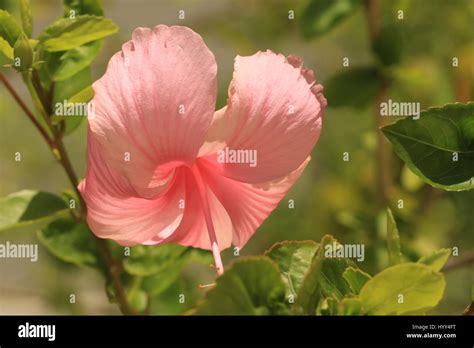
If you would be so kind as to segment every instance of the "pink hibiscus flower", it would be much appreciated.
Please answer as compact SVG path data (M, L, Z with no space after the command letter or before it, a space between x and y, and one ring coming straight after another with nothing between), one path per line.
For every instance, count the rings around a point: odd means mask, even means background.
M302 67L302 60L293 56L287 57L267 51L247 57L237 57L227 105L215 113L217 68L214 56L197 33L186 27L160 25L154 28L137 28L128 42L111 58L104 76L94 83L93 113L88 117L88 165L86 178L78 186L88 207L87 220L90 228L98 237L111 239L123 245L153 245L172 243L212 250L219 275L224 272L219 251L234 245L241 248L274 209L303 171L309 160L309 156L319 136L326 102L321 85L316 84L313 72Z

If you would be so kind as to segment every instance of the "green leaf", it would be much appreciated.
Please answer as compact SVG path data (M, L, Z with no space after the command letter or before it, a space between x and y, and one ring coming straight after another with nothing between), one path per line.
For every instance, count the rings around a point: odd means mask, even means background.
M123 262L125 270L130 274L140 276L149 276L157 273L175 264L176 261L180 259L187 250L187 248L173 244L167 244L159 246L136 246L131 248L130 252L130 256L126 257Z
M445 288L445 280L442 274L425 265L417 263L405 263L390 267L376 275L364 285L360 292L360 299L364 309L364 313L371 315L395 315L408 314L414 312L426 311L436 306L441 299Z
M446 249L441 249L437 251L436 251L430 255L420 258L417 262L428 266L434 270L436 271L440 271L446 263L448 260L451 254L451 249L445 248Z
M29 37L32 37L33 22L30 4L30 0L20 0L20 11L22 24L24 33Z
M327 81L325 85L325 96L328 101L328 105L335 107L354 107L361 108L365 106L376 97L380 83L380 76L376 69L371 67L359 67L357 68L349 68L341 71Z
M373 45L374 52L381 63L386 66L397 64L400 62L403 43L403 39L398 25L389 25L382 27Z
M359 294L361 289L365 284L365 283L371 279L370 275L357 268L352 267L348 267L343 273L343 277L349 285L351 289L354 294Z
M94 95L94 91L92 87L93 86L88 86L72 96L72 97L69 98L69 101L74 103L75 102L86 102L90 101L93 97Z
M129 294L128 299L129 303L136 311L141 312L145 310L147 305L147 294L145 291L141 290L136 290L138 291L134 291L130 296Z
M81 103L87 103L94 97L94 92L91 86L88 86L81 91L69 98L69 102L74 104ZM64 133L66 135L70 134L79 127L79 126L86 117L76 116L78 117L66 117L66 125Z
M114 24L112 20L101 17L87 15L83 15L75 18L76 19L63 18L59 19L47 28L40 34L39 39L41 46L47 51L64 51L81 46L87 43L98 40L115 33L118 31L118 27Z
M41 51L41 59L45 61L39 70L41 80L48 89L53 81L63 81L72 77L90 65L97 56L102 46L102 40L96 40L66 51L51 52L45 51ZM74 10L74 17L87 14L97 15L102 13L100 2L93 1L72 0L74 1L65 1L65 10L68 14L70 10ZM66 19L60 20L58 26L62 25L66 25L71 22L70 18ZM46 31L40 35L46 39ZM99 10L95 7L99 5Z
M206 299L197 308L194 313L200 315L270 315L283 314L287 311L284 304L285 298L285 286L281 278L277 265L270 259L266 257L249 257L239 259L221 276L217 279L216 284L206 295Z
M304 11L301 24L304 38L311 38L319 36L328 32L343 20L355 12L359 6L361 2L360 0L311 0Z
M319 313L322 315L337 315L339 311L339 301L333 297L330 297L326 298L322 301L319 309Z
M199 301L203 299L206 293L203 289L199 289L196 283L196 280L189 277L180 277L164 291L156 296L151 296L150 306L150 313L156 315L176 315L181 314L188 315L195 311L195 308ZM180 298L182 293L185 297L184 304Z
M53 81L62 81L71 77L91 64L98 54L102 45L102 40L97 40L64 52L50 53L58 56L50 59L54 60L49 66ZM73 11L74 17L81 15L90 15L103 16L103 10L100 1L96 0L64 0L65 16L69 18Z
M339 307L338 314L341 315L345 315L349 316L356 315L361 315L362 313L362 305L359 299L357 298L344 298L339 303Z
M91 14L89 15L103 16L104 12L100 0L64 0L64 17L69 18L73 15L75 16L80 15Z
M296 312L301 310L303 314L311 315L315 315L316 309L318 305L322 298L321 293L321 287L319 279L322 277L322 254L323 256L322 248L319 248L318 253L314 256L309 269L306 276L303 281L297 294L296 303L297 307Z
M54 94L51 107L53 111L52 122L65 122L65 134L68 135L78 128L87 115L88 107L88 102L93 98L93 91L91 87L92 80L91 75L91 68L88 66L67 79L55 82ZM54 57L49 57L51 58L39 73L47 80L50 73L51 75L51 66L54 66ZM70 67L74 70L83 64L78 62L77 66L73 62L74 68L71 64ZM67 74L72 73L72 71L66 69L62 71ZM78 48L81 49L85 46ZM73 50L66 53L74 51Z
M319 250L313 258L309 269L299 289L296 303L303 311L306 314L314 315L318 304L322 296L327 297L331 296L339 300L345 296L352 293L349 286L342 276L344 272L350 265L354 267L354 263L344 258L334 258L329 256L330 252L335 246L339 245L335 239L331 235L327 235L322 238Z
M210 252L199 249L188 248L186 252L182 253L180 257L174 260L173 264L166 263L166 265L152 275L147 277L143 278L143 290L151 296L153 297L160 294L169 288L172 284L178 280L184 267L192 262L208 265L212 263L212 256Z
M323 296L327 296L331 295L339 300L352 292L351 288L344 279L343 275L346 269L353 264L349 261L345 259L339 258L326 258L322 260L321 278L320 280L321 292Z
M66 80L56 82L55 86L53 99L51 107L53 111L52 121L55 122L65 121L65 135L69 134L79 127L79 126L86 117L88 110L88 102L93 98L93 91L91 87L92 80L90 67L87 67L75 75Z
M68 216L69 210L64 200L56 195L50 193L30 190L24 190L9 195L5 197L0 198L0 231L10 230L10 229L47 221L62 216Z
M53 81L63 81L73 76L91 64L97 56L102 46L102 41L95 41L65 52L59 59L59 63L56 69L53 74Z
M170 287L180 276L183 268L186 263L180 260L176 265L171 265L154 274L143 279L143 290L151 296L156 296L160 294Z
M147 305L148 299L147 293L142 290L143 277L131 277L125 285L127 295L127 299L129 303L136 311L141 312L145 310ZM115 290L111 288L111 294L116 302L116 297Z
M400 264L401 260L402 254L401 255L400 241L398 229L394 217L390 208L387 208L387 244L389 264L390 265Z
M18 37L22 31L18 25L14 17L8 12L4 10L0 10L0 37L7 41L11 47L13 47Z
M295 296L296 295L307 272L311 264L311 260L316 253L319 244L313 241L283 241L272 246L265 254L278 264L283 281L285 283L287 296L291 295Z
M350 297L344 298L339 301L333 297L329 297L323 301L320 311L322 315L332 315L345 316L362 315L362 305L360 301L357 297Z
M154 246L136 246L130 249L130 255L123 262L125 270L132 275L141 276L151 276L169 268L176 268L181 263L191 261L196 257L201 257L203 254L210 257L210 252L188 247L172 244L164 244L166 245ZM205 260L211 261L209 257Z
M91 71L89 67L87 67L75 75L68 79L63 81L58 81L55 86L54 92L52 109L55 115L60 115L60 112L56 112L61 110L57 108L66 101L66 103L70 102L70 98L71 98L82 92L86 89L90 88L92 81L91 75ZM78 117L80 116L75 114L66 117Z
M452 186L469 182L474 176L474 103L471 102L467 104L458 103L446 105L442 107L433 107L421 112L420 119L405 118L382 128L383 133L391 142L395 152L407 165L411 170L425 181L433 186L446 189L464 189L473 187L472 183L461 187Z
M333 297L329 297L323 300L318 311L323 315L337 315L339 316L344 315L348 316L357 315L362 315L362 305L360 301L357 297L349 297L338 300Z
M80 266L100 267L101 263L97 247L92 233L85 223L76 223L74 220L70 219L59 219L51 223L45 228L38 232L37 236L40 241L51 253L62 261Z
M3 58L6 62L7 63L11 63L11 62L13 59L13 49L7 41L1 37L0 38L0 58Z

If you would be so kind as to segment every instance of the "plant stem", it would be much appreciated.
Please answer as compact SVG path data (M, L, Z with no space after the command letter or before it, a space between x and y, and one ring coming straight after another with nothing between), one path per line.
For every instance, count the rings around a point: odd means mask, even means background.
M373 43L377 37L379 33L380 29L380 22L379 18L380 12L380 5L378 0L365 0L365 7L368 26L368 30L370 42Z
M79 182L61 137L52 127L51 123L47 122L54 137L52 140L49 135L36 119L34 115L1 72L0 73L0 79L13 97L43 137L56 158L65 170L69 180L78 196L81 202L82 209L81 220L86 222L86 205L77 187ZM112 256L105 240L99 238L93 234L94 239L101 255L106 264L108 276L114 286L118 305L122 313L128 315L133 315L138 313L129 305L127 298L126 293L122 284L120 276L122 271L120 266ZM36 83L35 90L40 100L44 111L48 111L47 101L41 98L47 95L42 90L38 91L41 86ZM48 115L44 115L47 119L49 122Z
M78 189L78 185L79 181L73 167L68 154L61 139L57 137L56 142L59 153L59 160L65 171L72 186L73 186L76 193L80 199L82 207L84 211L84 217L86 210L86 205L82 198L82 197Z
M474 302L470 302L472 303L464 310L463 315L468 316L473 316L474 314Z
M388 150L388 142L384 137L380 129L384 125L384 121L379 112L381 103L387 99L388 85L388 81L384 76L380 74L379 81L379 89L374 103L375 117L374 121L377 137L377 151L376 155L377 177L377 200L380 207L384 207L388 206L391 187L390 164L390 156ZM380 31L380 4L379 0L365 0L364 4L365 8L368 28L369 39L372 47Z
M122 313L126 315L135 315L138 313L129 305L126 293L123 286L120 278L122 270L120 265L112 256L109 249L106 244L105 240L101 239L94 235L93 236L101 255L105 262L107 266L108 277L112 282L114 288L118 306Z
M460 268L467 266L474 263L474 251L471 251L462 256L458 257L454 259L452 258L450 262L449 262L443 267L442 271L445 272L451 271Z
M21 98L16 92L12 86L0 71L0 79L17 103L25 113L51 149L54 148L54 144L52 140L47 133L39 123L31 111Z

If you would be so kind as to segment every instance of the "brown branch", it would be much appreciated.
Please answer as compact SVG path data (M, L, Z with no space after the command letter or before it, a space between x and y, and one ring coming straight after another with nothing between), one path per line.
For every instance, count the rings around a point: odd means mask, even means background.
M472 303L467 307L466 308L463 312L463 315L468 316L474 316L474 302L470 302Z
M101 239L94 235L93 235L99 250L107 266L108 277L112 282L115 289L115 293L118 305L122 313L126 315L134 315L139 314L128 304L127 296L124 288L122 284L120 276L122 271L121 267L112 256L106 244L105 240Z
M376 164L377 168L377 198L378 204L382 207L388 206L391 187L391 183L392 179L389 171L391 164L388 143L380 129L384 124L384 119L381 117L379 112L381 103L387 99L388 85L389 85L387 80L384 76L380 75L379 82L380 83L378 92L374 102L374 123L377 136ZM364 2L367 21L369 39L372 47L380 31L380 4L379 0L367 0Z
M465 255L454 258L451 258L451 259L442 269L443 272L447 272L450 271L467 266L474 263L474 251L465 254Z
M31 111L21 98L16 92L12 86L0 71L0 79L3 83L9 92L33 124L47 143L50 148L53 149L54 145L53 141L48 134L39 123Z
M38 72L34 69L31 73L31 81L34 89L39 99L42 103L44 109L46 113L46 117L52 114L51 104L51 100L49 100L49 96L43 88L41 82Z
M379 33L380 29L380 5L379 0L365 0L364 4L365 6L369 37L371 43L373 43L377 37Z
M392 179L390 174L391 160L389 149L389 144L380 129L385 125L383 118L377 110L379 110L380 104L387 99L388 83L383 76L381 78L381 84L375 103L374 107L376 111L374 115L375 117L375 124L377 135L377 142L378 144L376 152L377 169L377 176L378 198L379 204L383 207L387 206L389 203Z

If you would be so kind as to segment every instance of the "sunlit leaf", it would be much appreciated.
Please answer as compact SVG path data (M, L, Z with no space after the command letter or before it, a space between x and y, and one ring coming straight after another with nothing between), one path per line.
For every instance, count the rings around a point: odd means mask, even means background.
M370 275L357 268L352 267L348 267L343 273L343 277L349 285L353 293L358 294L367 281L371 279Z
M52 108L55 115L59 115L60 113L55 111L61 111L59 108L59 104L64 104L64 102L70 102L70 98L75 96L91 86L92 81L90 68L88 67L66 80L57 82L54 91L53 103ZM67 117L79 117L80 115L73 114Z
M1 37L0 38L0 58L4 59L6 61L4 62L10 63L13 59L13 49L6 40Z
M95 41L76 48L70 50L65 52L60 58L56 69L53 74L53 80L58 81L62 81L67 79L73 76L91 64L97 56L99 52L102 45L102 41Z
M88 103L93 97L94 93L92 88L93 87L89 86L69 98L69 102L77 105L77 103L81 104L84 103ZM65 121L66 121L66 125L64 133L66 135L70 134L79 127L85 118L84 116L74 116L72 117L67 117Z
M64 51L81 46L89 42L95 41L116 33L118 31L118 27L114 24L112 20L106 18L87 15L83 15L75 18L76 19L63 18L59 19L47 28L40 34L39 39L40 43L45 50L50 51Z
M429 310L437 305L443 296L445 285L444 276L440 273L425 265L418 263L404 263L387 268L376 275L364 285L360 292L360 299L364 309L364 313L374 315L400 315Z
M387 208L387 244L389 263L391 265L399 264L401 261L402 253L401 255L400 241L398 229L393 215L391 209Z
M8 12L0 9L0 37L7 41L11 47L13 47L18 37L22 31L20 27L17 23L14 17Z
M20 11L22 24L24 33L29 37L33 36L32 35L33 24L33 20L31 11L30 2L29 0L20 0Z
M64 17L68 18L72 16L83 15L87 14L99 16L104 16L104 11L100 0L64 0Z
M440 271L444 266L448 260L451 254L451 249L450 249L444 248L446 249L442 249L438 250L431 254L423 257L418 260L418 263L421 263L426 265L430 267L434 270L436 271Z
M362 305L359 299L357 298L344 298L339 304L339 310L338 314L341 315L345 315L349 316L354 315L361 315L362 313Z

